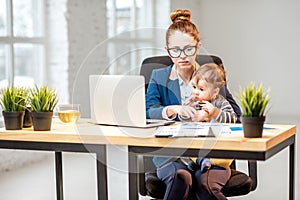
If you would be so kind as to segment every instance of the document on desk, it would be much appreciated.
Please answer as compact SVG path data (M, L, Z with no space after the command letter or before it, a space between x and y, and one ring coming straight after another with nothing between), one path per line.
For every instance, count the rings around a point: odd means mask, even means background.
M156 137L214 137L215 135L213 131L211 126L207 124L197 123L181 123L179 124L167 126L162 126L157 128L155 134Z

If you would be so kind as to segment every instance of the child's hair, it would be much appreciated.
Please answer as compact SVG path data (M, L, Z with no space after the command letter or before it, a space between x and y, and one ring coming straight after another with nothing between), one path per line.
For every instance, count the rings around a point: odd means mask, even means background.
M191 12L188 10L182 9L178 9L171 12L170 17L173 23L170 25L166 33L166 44L168 47L168 40L170 36L174 31L178 31L189 34L190 36L194 38L195 41L199 42L200 40L199 32L198 31L196 27L190 20L191 16Z
M193 82L198 83L199 81L199 80L203 79L209 83L214 87L212 88L221 88L224 84L225 86L225 77L226 77L224 69L220 66L214 63L209 63L201 66L195 71L193 79Z

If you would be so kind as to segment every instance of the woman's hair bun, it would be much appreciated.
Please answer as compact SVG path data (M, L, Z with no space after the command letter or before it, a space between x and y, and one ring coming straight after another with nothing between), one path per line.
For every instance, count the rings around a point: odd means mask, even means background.
M181 21L190 21L191 16L191 12L189 10L183 9L178 9L173 11L172 11L170 15L170 17L173 23Z

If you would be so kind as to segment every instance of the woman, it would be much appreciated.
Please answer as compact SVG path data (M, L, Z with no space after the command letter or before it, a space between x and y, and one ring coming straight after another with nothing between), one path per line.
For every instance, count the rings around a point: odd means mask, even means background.
M191 79L194 72L199 66L196 62L196 56L199 52L201 46L199 33L195 25L190 22L191 13L187 10L174 10L170 16L173 23L168 29L166 35L166 49L174 64L166 68L153 71L147 91L146 98L146 108L147 118L162 119L167 119L172 120L177 118L177 115L188 115L192 116L196 113L195 109L188 106L183 106L182 104L192 93L192 89ZM225 88L226 98L232 106L239 120L241 112L239 107L229 92L227 88ZM202 111L203 116L202 121L205 121L207 115Z
M201 47L200 38L198 31L195 25L190 22L191 12L188 10L179 10L172 11L170 16L172 23L166 33L166 49L174 64L165 68L153 71L147 91L146 98L146 108L147 118L175 120L179 120L178 116L192 118L197 114L198 121L209 121L209 114L203 110L197 111L191 106L182 105L192 93L193 88L191 81L193 74L200 67L196 62L196 56L199 52ZM158 168L157 175L166 185L165 200L176 199L181 200L186 199L189 195L190 191L195 191L198 199L215 199L216 197L212 194L205 194L201 188L197 187L197 181L192 181L200 178L193 179L191 171L187 169L187 158L176 158L154 157L153 162ZM240 116L240 110L233 98L226 88L226 99L229 101L238 117Z

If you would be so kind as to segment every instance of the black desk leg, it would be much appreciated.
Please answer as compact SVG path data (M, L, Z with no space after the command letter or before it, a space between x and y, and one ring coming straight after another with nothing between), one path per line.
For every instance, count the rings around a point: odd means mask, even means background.
M57 196L57 200L63 200L63 183L62 176L63 178L62 171L62 152L55 152L55 158L56 174L56 188Z
M97 184L98 196L98 200L108 200L107 180L107 169L106 162L107 164L106 157L106 146L104 145L98 145L94 148L98 148L93 151L94 152L96 152L97 158Z
M251 176L252 182L251 191L252 191L256 190L257 186L257 161L255 160L248 160L248 165L249 173L248 171L250 178Z
M289 198L290 200L294 200L295 191L294 190L295 184L294 180L295 182L295 143L294 143L290 145L289 154L290 155L289 160L289 164L290 168L289 173Z
M137 170L137 154L130 151L130 147L128 147L128 157L129 161L128 161L129 179L129 199L132 200L138 200L138 195L137 182L138 184L137 175L138 175Z

